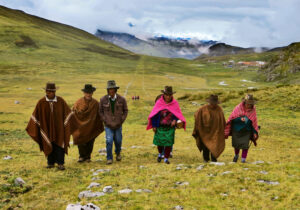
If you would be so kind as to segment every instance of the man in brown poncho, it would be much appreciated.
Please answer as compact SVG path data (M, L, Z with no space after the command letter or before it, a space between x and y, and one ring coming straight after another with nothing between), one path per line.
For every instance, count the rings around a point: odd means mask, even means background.
M224 114L222 108L218 104L220 103L217 95L211 95L207 100L208 104L201 107L199 109L195 114L195 122L193 134L192 134L196 141L197 146L201 153L203 149L203 157L205 162L208 162L210 159L210 152L211 154L211 160L216 163L217 159L224 150L225 146L225 139L224 135L225 123L226 125Z
M69 145L70 137L72 130L72 117L73 113L65 101L60 97L55 95L56 91L56 87L54 83L47 83L45 88L46 92L46 96L39 100L31 117L26 130L29 135L32 139L38 143L41 151L43 151L48 160L48 164L47 168L53 168L55 163L59 164L58 165L58 169L63 170L65 169L64 164L64 158L67 153Z
M74 131L73 136L74 145L78 145L79 154L79 158L78 162L90 162L91 158L91 152L92 154L95 139L99 134L103 132L104 129L103 122L100 118L99 111L99 102L92 97L93 92L97 89L90 84L86 84L83 90L84 97L80 98L74 105L73 109L74 115L78 125L78 128Z

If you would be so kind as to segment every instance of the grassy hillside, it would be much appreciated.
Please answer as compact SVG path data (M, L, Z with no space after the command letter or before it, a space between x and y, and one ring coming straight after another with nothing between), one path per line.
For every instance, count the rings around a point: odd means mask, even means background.
M300 78L299 80L300 72L300 42L296 42L298 43L293 43L288 46L281 51L278 55L272 57L267 65L262 70L262 71L266 76L266 80L269 81L279 81L287 83L300 83Z
M202 60L190 61L182 59L166 59L137 55L100 40L85 32L72 27L31 16L22 12L0 7L0 193L0 209L65 209L69 203L78 203L85 204L92 202L103 209L171 209L180 204L186 209L300 209L300 196L299 192L300 170L299 158L300 148L300 129L299 86L277 86L257 80L257 69L243 71L224 68L221 61L209 62ZM47 81L54 81L60 88L56 94L62 96L70 106L82 95L81 90L85 83L91 83L97 87L94 97L98 99L106 93L105 86L108 79L115 79L120 87L119 93L128 99L129 114L123 128L123 160L110 166L105 166L105 157L97 151L105 146L105 138L103 133L97 138L92 156L92 163L77 164L78 148L72 145L66 160L66 171L46 170L46 160L43 154L39 152L38 146L27 136L24 130L37 101L45 94L42 89ZM226 142L226 149L218 161L225 162L225 166L216 166L204 163L202 158L191 135L193 127L193 114L204 101L205 96L212 92L218 92L223 102L222 106L227 117L249 87L255 87L254 96L260 100L257 106L259 123L262 127L258 147L251 146L246 164L231 164L233 153L230 138ZM165 85L172 85L177 92L175 98L180 99L179 103L187 120L187 131L177 130L174 149L174 156L170 161L171 165L156 162L157 150L152 144L153 132L145 130L148 115L154 103L154 99ZM95 176L101 186L92 190L101 192L103 187L110 185L114 188L114 192L99 198L78 200L78 194L86 189ZM151 193L118 194L118 190L126 189L150 189ZM22 177L27 184L23 187L18 187L13 182L16 177ZM93 172L98 169L111 169L111 171L93 176ZM276 182L278 186L257 182L261 179ZM140 101L131 101L131 95L140 95ZM178 186L175 182L188 182L190 185ZM3 160L6 155L12 156L13 160ZM199 165L205 166L202 170L196 170ZM176 170L178 164L182 164L180 170ZM256 161L265 161L257 164L252 163ZM219 85L224 81L227 85Z

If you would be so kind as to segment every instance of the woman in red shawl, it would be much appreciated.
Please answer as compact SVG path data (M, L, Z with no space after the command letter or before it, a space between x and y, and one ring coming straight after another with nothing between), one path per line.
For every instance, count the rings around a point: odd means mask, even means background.
M161 163L163 150L164 150L164 161L167 165L170 163L168 159L170 155L171 150L174 143L175 133L175 127L186 127L186 123L185 119L182 114L178 103L173 97L174 93L171 86L166 86L164 91L162 90L163 95L161 95L156 102L154 107L151 112L148 118L148 123L147 130L152 128L154 132L154 137L153 144L157 145L159 153L157 161Z
M256 141L258 138L258 128L256 110L255 104L256 102L251 94L247 94L241 103L235 107L228 120L226 124L225 132L225 136L226 140L231 134L232 138L232 145L235 150L235 155L232 162L237 162L239 155L240 149L242 149L242 163L245 163L249 147L250 140L252 140L256 146Z

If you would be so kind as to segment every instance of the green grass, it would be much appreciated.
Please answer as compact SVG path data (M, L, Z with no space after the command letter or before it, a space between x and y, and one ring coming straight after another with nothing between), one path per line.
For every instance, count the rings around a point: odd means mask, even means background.
M299 181L300 173L299 155L300 151L300 133L299 86L276 86L272 83L266 83L255 79L258 75L256 70L244 71L223 68L221 60L214 63L208 63L204 61L190 61L182 59L168 59L137 55L95 38L86 32L67 26L32 17L17 11L11 11L0 7L0 102L0 208L45 209L65 209L69 203L94 203L103 209L171 209L178 204L188 209L300 209ZM24 130L36 103L44 94L42 89L47 81L54 81L60 88L56 94L62 96L70 106L82 95L81 90L85 83L91 83L97 87L94 97L98 99L106 93L105 86L108 79L115 79L120 87L119 93L127 97L129 109L129 114L123 128L123 160L110 166L105 166L105 157L99 155L98 150L105 147L104 132L96 140L91 163L77 164L78 149L72 145L66 158L66 171L47 170L45 157ZM206 96L213 92L218 92L223 102L221 105L227 118L232 110L240 101L247 88L252 86L257 88L254 94L259 101L257 107L259 124L262 127L258 147L251 147L246 164L231 164L233 153L230 139L226 141L226 148L219 161L226 162L226 166L214 166L204 163L191 134L193 127L193 114L199 107L191 102L203 104ZM156 163L157 149L152 146L153 132L145 130L148 115L153 107L155 98L166 85L172 85L177 92L174 98L180 98L179 102L187 122L187 131L180 130L176 131L174 154L170 165ZM92 169L110 168L112 172L98 175L101 187L97 190L101 191L104 186L112 185L115 191L100 198L78 200L78 196L92 181ZM128 195L120 195L117 191L125 188L138 189L151 189L152 193L132 193ZM21 39L23 35L29 37L36 45L17 46L15 42ZM22 177L27 183L23 189L12 184L15 177ZM258 179L277 181L281 184L275 186L259 183ZM175 186L178 181L189 181L189 186ZM129 98L133 95L139 95L142 100L134 102ZM183 164L186 168L182 170L176 170L176 164ZM254 165L249 163L263 159L263 164ZM5 155L13 156L13 160L2 160ZM202 164L206 165L200 172L195 169ZM219 86L220 81L225 81L229 86ZM221 175L226 171L232 171L231 174ZM242 82L243 78L255 82ZM266 176L258 171L267 171ZM142 148L130 148L138 145ZM21 104L14 104L17 99ZM139 168L140 164L147 168ZM225 192L229 196L221 196Z

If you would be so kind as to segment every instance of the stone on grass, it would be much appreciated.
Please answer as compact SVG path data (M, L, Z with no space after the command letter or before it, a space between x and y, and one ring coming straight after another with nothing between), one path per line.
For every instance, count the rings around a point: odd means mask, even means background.
M259 171L259 173L266 175L269 173L266 171Z
M147 193L151 193L152 191L148 189L139 189L135 191L138 193L142 193L143 192Z
M179 205L177 206L175 206L174 209L177 210L183 210L185 208Z
M106 195L102 192L93 192L89 190L87 191L83 191L79 193L78 197L79 199L86 198L100 197Z
M6 156L2 159L6 160L9 160L14 159L12 157L8 155L9 156Z
M146 168L146 166L140 165L139 168L142 169Z
M189 185L189 182L185 182L187 181L183 182L176 182L175 184L179 186L184 186Z
M93 203L89 203L83 206L79 204L69 204L66 209L67 210L100 210L100 208L94 204Z
M178 166L177 165L176 170L182 170L182 168Z
M101 156L106 156L107 154L103 152L98 154Z
M275 196L271 198L272 201L277 200L280 198L277 196Z
M254 162L251 164L256 164L254 165L259 164L263 164L265 162L263 161L259 160Z
M132 190L130 189L122 189L124 190L119 190L118 193L121 194L128 194L132 192Z
M20 104L20 101L16 100L15 101L14 103L16 104Z
M225 197L229 195L226 193L220 193L220 195Z
M14 184L18 186L22 186L21 187L26 184L24 180L21 178L19 177L14 180Z
M202 170L204 167L204 165L200 165L195 169L198 171Z
M100 153L105 153L106 152L106 148L103 148L98 151Z
M89 183L91 184L86 188L90 189L96 187L100 187L100 184L96 182L91 182L93 183Z
M226 164L223 162L210 162L211 165L224 166Z
M224 171L226 172L222 172L221 175L231 174L233 172L231 171Z
M274 181L262 180L257 180L257 182L261 183L265 183L271 185L279 185L279 182L278 181Z
M112 186L107 186L103 188L103 192L106 193L112 193L113 191L113 190Z
M244 187L242 190L241 188L241 192L243 192L247 191Z

